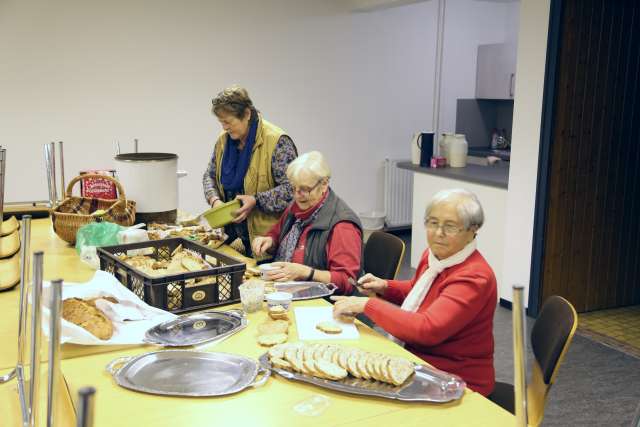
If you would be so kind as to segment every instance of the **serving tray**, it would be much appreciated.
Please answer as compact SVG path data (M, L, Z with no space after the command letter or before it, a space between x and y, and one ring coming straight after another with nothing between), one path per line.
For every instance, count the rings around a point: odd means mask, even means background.
M274 288L274 291L282 291L291 293L293 296L292 300L306 300L319 298L332 295L338 287L332 283L327 284L320 282L294 281L289 282L271 282L270 287Z
M160 395L201 397L202 396L218 396L236 393L250 387L262 386L270 376L270 371L258 365L256 361L243 356L226 353L213 353L184 350L167 350L147 353L137 356L116 358L105 368L113 377L117 384L125 388L141 392ZM256 380L259 375L263 376Z
M304 382L316 385L327 389L354 394L406 401L443 403L462 398L466 384L463 380L456 376L424 365L415 364L415 372L410 381L400 386L396 386L382 382L349 377L338 381L323 379L274 367L270 363L268 353L264 353L259 359L261 366L271 370L283 377L291 380Z
M148 330L145 335L145 342L168 347L177 347L197 345L216 340L220 340L239 331L247 326L247 319L242 311L233 309L226 311L209 311L190 314L181 316L176 319L162 323Z

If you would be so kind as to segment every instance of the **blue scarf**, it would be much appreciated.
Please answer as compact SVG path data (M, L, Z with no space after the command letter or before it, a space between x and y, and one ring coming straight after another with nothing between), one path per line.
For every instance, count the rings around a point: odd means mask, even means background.
M255 141L257 130L258 120L254 120L251 124L244 149L241 151L237 148L240 141L232 139L228 134L222 160L221 183L225 191L239 192L243 191L243 182L251 159L252 151Z

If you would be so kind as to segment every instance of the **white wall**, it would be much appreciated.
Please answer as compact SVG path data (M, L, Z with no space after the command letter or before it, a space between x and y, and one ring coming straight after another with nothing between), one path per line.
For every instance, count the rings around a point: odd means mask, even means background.
M209 112L211 98L224 87L236 82L246 86L264 116L289 131L301 152L317 148L325 153L334 171L333 187L358 211L382 206L383 158L410 158L409 143L412 133L431 128L437 2L431 1L366 13L350 13L348 2L305 0L187 0L179 2L145 0L100 2L79 0L41 1L0 0L0 143L8 149L6 201L18 201L48 198L41 145L52 140L65 140L67 182L81 169L113 167L114 141L119 140L124 150L130 149L133 138L139 138L141 150L177 152L180 157L179 166L191 174L180 182L180 208L196 213L204 208L200 178L220 127ZM448 0L441 124L443 129L454 128L455 98L473 96L475 80L476 44L500 41L506 35L505 18L510 5L464 0Z
M503 43L509 40L510 34L508 30L518 23L510 14L514 7L514 3L501 3L480 1L458 0L446 0L441 95L439 125L440 132L455 132L455 124L457 99L475 98L476 86L477 46L481 44Z
M412 227L411 254L411 266L416 268L424 251L427 246L426 231L423 225L426 205L438 191L453 188L464 188L476 194L482 204L485 216L485 221L477 236L477 247L494 271L499 288L502 281L503 264L504 254L504 228L507 194L507 190L483 185L420 173L414 173L414 184L423 189L423 191L414 191L413 196Z
M511 157L505 231L503 280L499 292L501 298L512 301L511 286L515 284L525 285L525 304L528 300L528 290L530 274L533 226L537 180L538 158L546 53L550 0L523 0L520 13L520 25L516 79Z

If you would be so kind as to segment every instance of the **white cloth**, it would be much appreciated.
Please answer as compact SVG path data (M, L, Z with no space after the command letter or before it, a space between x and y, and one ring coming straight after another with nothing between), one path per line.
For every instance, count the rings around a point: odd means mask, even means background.
M406 311L415 312L421 305L437 276L447 268L454 266L463 262L476 250L476 242L474 238L470 243L466 245L463 249L446 259L442 260L438 260L431 250L429 251L428 262L428 267L418 279L409 293L401 305L401 309ZM389 334L389 338L402 345L404 344L401 341Z

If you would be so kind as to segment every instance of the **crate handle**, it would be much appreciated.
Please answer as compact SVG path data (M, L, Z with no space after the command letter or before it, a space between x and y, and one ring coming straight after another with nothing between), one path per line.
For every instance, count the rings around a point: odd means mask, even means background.
M119 357L111 361L105 368L108 373L115 377L121 368L121 366L135 357L136 356L122 356L124 357Z
M251 385L251 387L256 388L264 385L269 378L271 374L271 370L262 366L258 366L258 371L255 378L259 378L257 377L261 375L263 376L258 380L254 380L254 381Z

